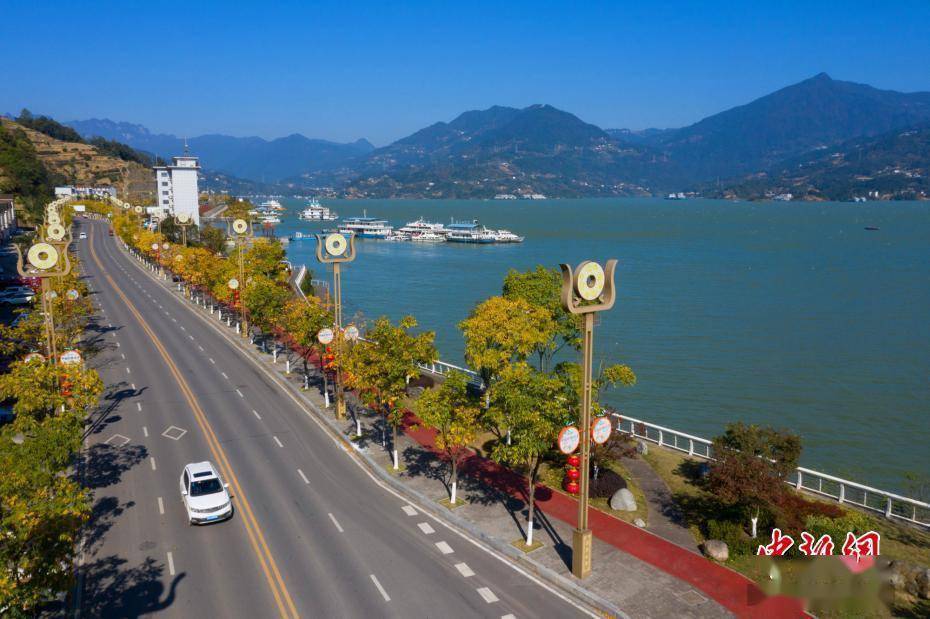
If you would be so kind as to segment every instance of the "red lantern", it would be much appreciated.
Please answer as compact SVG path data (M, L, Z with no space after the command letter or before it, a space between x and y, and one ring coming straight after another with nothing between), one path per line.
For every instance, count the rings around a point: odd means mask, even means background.
M566 476L569 480L573 481L577 481L580 477L580 473L579 469L572 467L573 468L568 468L566 472Z
M572 467L579 467L581 463L581 459L579 455L573 454L568 456L567 460L567 464Z
M566 491L573 495L580 493L580 488L579 484L575 481L569 481L565 486Z

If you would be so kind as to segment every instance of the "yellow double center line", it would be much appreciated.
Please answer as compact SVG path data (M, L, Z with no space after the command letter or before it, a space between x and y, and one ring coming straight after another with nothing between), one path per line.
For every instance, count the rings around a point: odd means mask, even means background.
M104 268L95 251L93 242L94 236L92 227L89 241L90 255L103 275L145 332L166 364L191 408L198 424L205 436L214 459L218 462L222 472L232 485L238 502L243 508L243 518L250 542L274 596L281 617L299 617L298 613L251 508L222 447L188 383L153 331L130 300Z

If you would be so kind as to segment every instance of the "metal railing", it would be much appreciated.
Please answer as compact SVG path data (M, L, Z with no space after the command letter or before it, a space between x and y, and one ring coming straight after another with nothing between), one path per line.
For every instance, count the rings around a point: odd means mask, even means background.
M881 514L890 519L899 519L930 529L930 504L917 500L803 467L798 467L786 481L796 489ZM614 413L617 423L617 430L638 438L694 456L714 461L713 446L709 440L621 414Z
M472 370L451 364L440 360L437 360L427 364L417 364L420 369L431 374L441 376L446 376L453 371L457 371L465 374L468 378L469 383L478 388L483 388L484 383L480 376Z

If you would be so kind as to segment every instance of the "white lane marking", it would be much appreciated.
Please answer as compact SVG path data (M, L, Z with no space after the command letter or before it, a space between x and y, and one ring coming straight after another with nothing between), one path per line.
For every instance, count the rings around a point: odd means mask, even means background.
M141 403L137 402L137 409L140 413L142 409Z
M374 574L371 574L370 577L375 585L382 596L385 602L389 602L391 599Z
M463 562L455 565L455 567L463 577L468 578L474 575L474 571L465 563Z
M118 342L116 342L116 346L119 347L120 347L120 343Z
M158 496L157 500L159 512L160 515L164 515L164 506L162 497Z
M440 541L435 544L442 554L450 554L454 552L454 551L448 543L444 541Z
M482 587L477 589L477 591L485 601L487 603L493 603L498 601L498 597L487 587Z
M177 323L177 319L176 318L172 318L172 322Z
M343 528L340 525L332 513L328 513L328 515L331 520L337 529L340 533L344 532Z
M169 551L167 554L169 573L171 576L175 575L175 570L172 553Z
M204 352L204 350L202 346L198 345L198 349L202 352Z
M224 379L228 380L228 376L225 374L226 373L221 371L221 375L222 375Z
M127 374L131 373L130 369L131 368L127 366L125 369Z
M149 434L148 433L147 426L143 426L143 431L144 437L148 437Z
M413 507L409 505L404 505L402 509L406 515L411 516L417 515L417 510Z
M244 396L242 392L237 388L236 391L238 395L242 398L244 398Z
M114 338L118 336L117 335L114 331L112 334Z
M262 419L260 415L257 411L253 409L252 412L257 418L257 419L261 420Z
M430 524L426 522L422 522L417 525L422 532L427 535L433 534L435 531Z
M121 354L121 357L124 361L126 358L124 353L123 353L119 353Z
M501 619L516 619L515 615L514 615L511 613L501 617Z
M212 363L210 364L215 364L215 362L213 358L209 358L209 361Z
M136 385L133 383L131 383L131 387L135 392L136 388Z
M150 460L152 471L157 470L155 458L151 456Z
M273 436L274 441L276 442L279 447L279 448L283 448L283 445L279 439L275 436Z
M301 478L303 479L304 483L309 485L310 482L309 481L301 469L298 469L298 472Z
M189 339L192 341L194 341L194 337L192 335L188 335Z

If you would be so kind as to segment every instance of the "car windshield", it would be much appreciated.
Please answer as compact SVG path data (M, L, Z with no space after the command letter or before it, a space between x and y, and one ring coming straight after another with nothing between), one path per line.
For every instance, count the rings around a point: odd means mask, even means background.
M206 480L194 481L192 482L190 492L191 496L201 496L221 492L223 487L218 478L211 478Z

